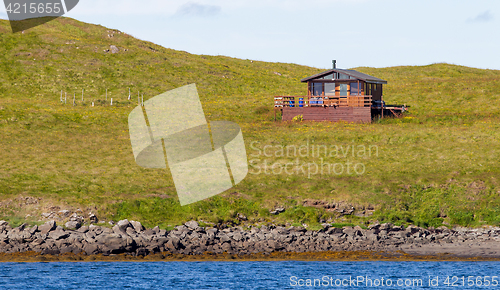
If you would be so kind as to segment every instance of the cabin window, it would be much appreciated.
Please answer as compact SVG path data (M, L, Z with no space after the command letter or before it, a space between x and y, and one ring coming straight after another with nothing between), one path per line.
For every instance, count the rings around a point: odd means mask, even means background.
M329 74L329 75L324 76L322 79L333 79L333 74Z
M339 73L336 74L336 79L346 79L344 80L353 79L357 79L353 77L345 74Z
M312 83L313 85L313 95L316 96L321 96L323 93L323 83Z
M340 96L347 96L347 84L340 84Z
M360 91L358 87L358 83L357 82L354 82L350 83L350 95L360 95Z
M366 84L366 88L365 95L372 95L372 84Z
M325 83L324 86L325 96L335 96L335 83Z

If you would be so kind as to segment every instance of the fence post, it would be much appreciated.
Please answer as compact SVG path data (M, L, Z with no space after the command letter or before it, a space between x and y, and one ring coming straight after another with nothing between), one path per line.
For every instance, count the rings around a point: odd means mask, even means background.
M128 99L130 102L131 98L131 92L129 87L129 94Z
M67 102L67 92L65 92L65 95L64 104L68 103Z
M111 98L111 102L110 104L112 107L113 103L113 98Z

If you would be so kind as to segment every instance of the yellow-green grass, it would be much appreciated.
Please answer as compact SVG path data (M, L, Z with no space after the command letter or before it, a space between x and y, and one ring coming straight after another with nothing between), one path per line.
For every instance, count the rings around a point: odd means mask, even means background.
M399 119L385 119L369 124L317 122L274 122L273 96L306 94L306 87L299 79L323 70L298 65L244 60L220 56L195 55L161 47L103 27L83 23L67 18L61 18L22 33L12 34L6 21L0 21L0 199L0 217L20 224L28 213L36 217L51 206L92 209L102 218L118 220L124 218L139 220L150 226L158 224L165 228L193 218L211 222L237 221L239 212L253 221L271 221L314 226L330 218L337 223L367 224L376 220L437 226L443 223L465 225L498 224L500 220L499 150L500 72L443 64L415 67L355 68L360 71L388 80L383 92L386 102L410 105L410 113ZM239 185L221 195L184 207L179 204L169 170L143 169L135 164L128 135L127 116L136 105L138 91L146 100L158 94L191 83L196 83L208 121L230 120L242 126L248 157L251 162L250 173ZM314 164L362 164L363 174L350 173L278 172L290 161L314 168ZM302 205L308 199L355 205L358 214L363 208L376 210L372 217L347 216L340 217L337 213ZM20 196L42 198L38 206L16 206ZM307 155L281 156L280 149L303 148L308 145ZM275 217L268 212L277 206L284 206L287 211ZM68 93L67 105L59 102L61 89ZM264 162L274 166L275 172L262 173ZM313 145L328 150L315 156L311 149ZM121 49L119 53L104 52L111 44ZM85 89L85 102L81 102L81 89ZM132 101L127 100L129 87L132 92ZM112 96L115 106L107 104ZM76 107L71 104L76 93Z

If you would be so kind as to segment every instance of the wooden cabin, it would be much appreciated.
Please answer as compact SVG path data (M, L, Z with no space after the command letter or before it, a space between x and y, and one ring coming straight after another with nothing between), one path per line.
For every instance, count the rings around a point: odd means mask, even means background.
M297 116L302 116L302 120L327 121L371 122L373 116L378 114L383 117L385 113L389 110L383 99L383 85L388 83L385 80L353 70L341 69L336 68L334 60L334 68L312 76L302 79L301 82L307 83L307 96L275 96L275 117L278 112L281 112L282 120L291 120ZM400 108L393 107L392 113L397 114L394 110L404 111L404 106Z

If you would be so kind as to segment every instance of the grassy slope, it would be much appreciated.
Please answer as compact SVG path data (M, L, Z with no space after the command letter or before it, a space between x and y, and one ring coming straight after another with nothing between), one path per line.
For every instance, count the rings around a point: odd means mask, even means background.
M0 159L0 215L7 219L22 221L26 215L48 211L52 205L97 210L100 217L111 219L129 218L166 227L192 218L215 222L233 220L239 212L250 218L286 222L316 224L323 219L333 218L337 222L366 223L376 219L423 225L460 224L498 224L500 220L499 148L500 72L442 64L420 67L356 68L360 71L388 80L384 95L388 103L405 103L411 106L411 114L401 119L386 119L372 124L318 123L307 122L291 123L273 122L272 95L305 94L305 86L299 80L322 70L291 64L269 63L218 56L194 55L161 47L103 27L83 23L67 18L61 18L23 33L11 34L7 21L0 21ZM363 163L365 174L312 174L251 174L235 188L221 195L181 208L168 170L140 169L134 162L128 137L127 116L136 103L126 101L130 87L134 101L139 90L146 98L189 83L196 83L208 120L233 120L242 127L253 172L265 162L272 164L294 161L296 156L279 157L280 146L325 145L366 147L376 146L379 152L370 156L331 154L298 158L300 163ZM367 218L351 216L340 218L333 213L301 205L306 198L354 205L358 209L375 207L375 215ZM106 90L118 105L89 107L90 100L104 100ZM288 209L278 217L270 216L268 210L280 204ZM68 91L68 105L59 104L60 90ZM20 197L42 198L39 204L27 205ZM111 44L121 48L118 54L105 53ZM71 106L73 92L77 95L77 106ZM86 102L81 102L81 88L85 89ZM266 157L260 150L269 145Z

